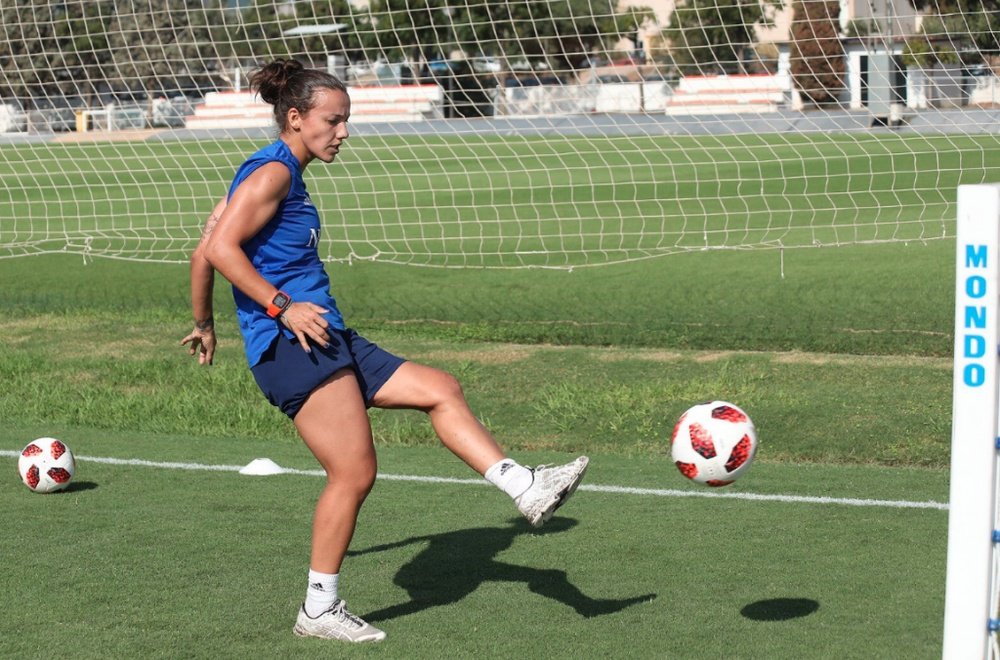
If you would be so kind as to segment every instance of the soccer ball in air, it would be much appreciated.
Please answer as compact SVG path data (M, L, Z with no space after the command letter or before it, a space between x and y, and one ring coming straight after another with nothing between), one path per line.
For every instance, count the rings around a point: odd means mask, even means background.
M18 468L22 481L30 490L40 493L48 493L65 489L69 484L75 472L75 461L72 453L67 445L57 439L45 437L31 441L21 452L18 462Z
M675 426L671 441L671 456L680 472L689 479L713 487L725 486L736 480L748 470L753 460L757 447L757 437L754 424L746 413L734 404L723 401L713 401L693 406L682 415Z

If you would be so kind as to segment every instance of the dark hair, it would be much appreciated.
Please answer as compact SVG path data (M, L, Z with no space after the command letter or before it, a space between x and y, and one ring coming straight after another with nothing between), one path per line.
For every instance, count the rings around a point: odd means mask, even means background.
M311 110L314 104L313 98L316 91L324 89L331 89L347 93L347 89L343 82L327 72L317 69L307 69L299 62L293 59L278 59L259 69L251 75L249 81L252 89L256 90L264 101L274 106L274 117L280 131L285 131L288 111L293 108L304 114Z

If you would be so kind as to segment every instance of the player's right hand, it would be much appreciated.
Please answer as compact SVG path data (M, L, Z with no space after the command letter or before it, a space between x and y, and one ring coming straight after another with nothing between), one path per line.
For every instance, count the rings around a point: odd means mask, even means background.
M328 310L318 305L307 302L293 303L278 317L282 323L295 334L301 346L306 353L310 352L309 341L326 348L329 344L329 336L327 332L329 324L323 316Z
M217 342L213 327L202 329L196 326L191 333L181 340L181 345L190 344L189 353L191 356L198 355L200 365L212 365Z

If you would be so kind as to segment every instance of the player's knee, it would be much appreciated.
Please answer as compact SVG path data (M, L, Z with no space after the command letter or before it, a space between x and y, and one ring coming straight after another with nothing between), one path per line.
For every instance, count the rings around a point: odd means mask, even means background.
M432 403L431 408L435 408L452 405L465 401L464 393L458 380L450 373L438 370L434 370L434 374L433 378L428 379L425 383L428 390L427 394Z
M347 466L339 466L336 470L327 469L327 482L329 486L338 490L343 496L360 502L364 500L373 488L377 474L377 464L373 461L363 461Z
M355 479L356 486L359 492L366 496L372 489L375 483L377 474L377 465L374 459L366 462L363 468L359 469L358 474Z
M465 395L462 391L462 386L455 377L446 371L438 369L430 369L425 374L421 382L423 403L420 407L423 411L429 413L456 405L465 401Z
M351 475L350 478L343 481L338 484L339 489L345 496L359 504L365 500L373 488L376 478L375 471L368 472Z
M357 489L356 493L359 503L365 500L373 488L376 478L374 472L368 478L363 480L359 480L356 485Z

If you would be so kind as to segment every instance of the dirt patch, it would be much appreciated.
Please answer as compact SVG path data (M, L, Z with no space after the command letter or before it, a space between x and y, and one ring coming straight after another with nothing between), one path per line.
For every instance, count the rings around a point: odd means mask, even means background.
M140 328L119 328L119 324L102 319L97 321L76 317L57 315L45 315L14 319L6 319L0 322L0 333L6 343L13 346L28 345L40 341L42 346L51 343L56 337L63 338L73 346L74 354L95 357L127 358L140 355L146 356L164 343L173 344L173 337L166 337L159 332L152 333ZM178 353L184 352L178 347Z
M922 336L945 337L949 336L949 333L937 331L916 330L902 329L872 329L850 328L839 328L834 331L850 334L887 334L910 335Z
M906 367L921 366L933 367L950 369L953 365L952 359L948 358L925 357L919 356L878 356L790 352L773 354L773 362L785 364L804 364L821 366L831 364L866 364L876 366Z
M414 355L418 359L436 362L471 362L481 364L509 364L523 361L529 358L535 351L526 347L498 347L494 349L466 350L438 350L424 351Z
M673 362L686 358L685 354L674 351L655 349L606 349L598 351L596 357L598 361L615 362L634 360L640 360L654 362Z
M715 362L733 357L741 354L740 352L734 351L708 351L704 352L698 352L692 353L691 357L697 362L703 363L710 362ZM749 354L751 353L741 353L743 354Z
M48 315L39 315L37 316L28 316L20 318L8 318L0 321L0 332L5 334L13 332L23 332L46 331L69 329L72 326L79 323L64 316Z

